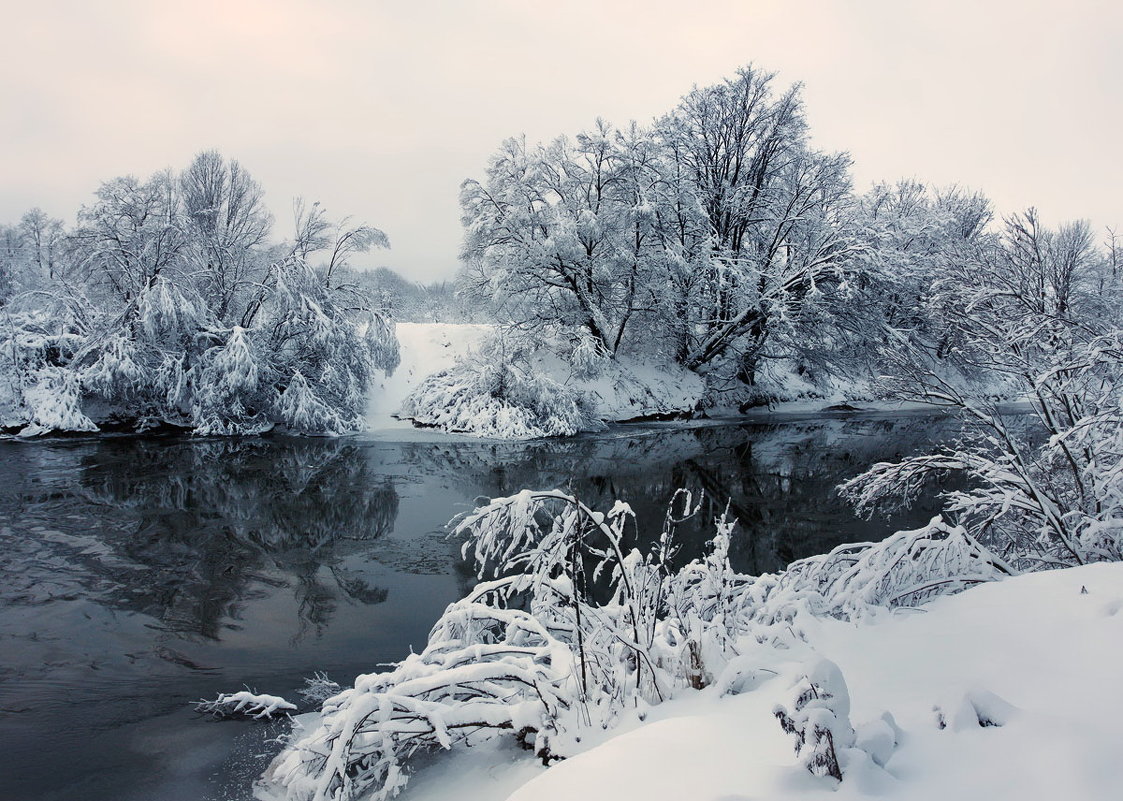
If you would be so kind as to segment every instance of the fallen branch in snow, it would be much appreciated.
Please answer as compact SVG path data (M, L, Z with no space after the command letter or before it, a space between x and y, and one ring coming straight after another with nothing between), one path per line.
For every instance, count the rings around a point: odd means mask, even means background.
M209 713L220 719L236 716L244 716L259 720L271 720L274 714L287 715L297 709L295 705L278 696L263 694L256 694L248 690L219 694L216 699L209 701L201 698L195 705L196 712Z

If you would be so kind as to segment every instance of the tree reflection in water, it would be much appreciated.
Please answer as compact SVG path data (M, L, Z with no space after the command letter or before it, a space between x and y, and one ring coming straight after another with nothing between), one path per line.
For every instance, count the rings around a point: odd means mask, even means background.
M898 529L922 526L939 510L932 495L895 517L872 521L859 520L834 490L839 483L873 463L910 453L926 443L952 437L958 424L952 419L920 415L889 418L863 417L722 426L621 428L608 435L516 443L476 442L402 443L403 457L417 473L439 474L458 484L465 495L502 496L524 489L566 488L594 508L608 508L616 498L629 502L637 512L642 535L657 536L667 502L680 486L705 497L701 514L679 528L680 560L694 558L713 534L713 522L727 507L737 522L731 557L737 569L752 574L780 570L793 560L828 551L841 542L880 539Z
M149 615L161 629L183 636L218 639L224 626L237 628L241 606L269 588L291 585L299 601L300 636L323 630L341 598L368 605L385 601L387 591L370 585L341 564L344 557L390 531L397 515L399 499L391 479L379 474L360 446L344 440L275 440L211 441L120 439L95 444L57 445L60 467L21 498L31 515L51 518L51 506L65 506L70 514L79 503L98 524L88 529L105 546L69 554L82 568L87 589L102 605Z

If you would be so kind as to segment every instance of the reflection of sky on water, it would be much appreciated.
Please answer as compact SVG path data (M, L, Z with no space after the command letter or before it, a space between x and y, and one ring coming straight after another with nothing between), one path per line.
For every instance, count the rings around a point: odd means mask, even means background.
M132 438L0 444L0 775L12 797L74 799L162 799L247 798L249 782L268 752L262 727L196 719L187 702L247 683L262 691L291 695L303 677L322 669L343 683L423 644L431 623L472 582L442 526L476 499L531 488L567 487L596 507L618 497L630 501L646 529L657 531L667 499L679 485L708 494L704 513L681 531L684 559L693 556L727 502L741 524L733 555L740 569L758 573L843 542L881 537L893 527L856 520L831 490L834 485L875 461L894 457L950 433L950 424L920 417L689 428L625 426L595 437L513 444L449 440L396 442L356 439L268 439L225 441ZM933 510L924 507L895 522L897 528L925 522Z

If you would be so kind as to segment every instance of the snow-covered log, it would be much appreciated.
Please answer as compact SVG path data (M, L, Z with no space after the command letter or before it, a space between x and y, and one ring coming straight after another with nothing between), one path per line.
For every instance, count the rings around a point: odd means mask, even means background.
M296 711L297 707L279 696L255 693L249 690L232 693L221 693L213 700L202 699L195 704L196 711L211 714L218 718L242 716L260 720L271 720L274 714L283 715Z

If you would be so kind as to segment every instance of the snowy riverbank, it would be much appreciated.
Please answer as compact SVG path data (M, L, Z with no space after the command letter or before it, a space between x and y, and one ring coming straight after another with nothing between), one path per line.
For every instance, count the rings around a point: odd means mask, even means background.
M1123 564L1115 563L1038 573L993 583L861 624L801 617L807 649L771 666L778 674L750 692L722 697L715 687L685 694L649 710L642 724L635 716L582 753L545 770L516 750L480 748L440 757L405 789L402 801L570 801L575 798L650 801L702 801L890 798L941 801L952 798L994 801L1059 798L1101 801L1118 798L1123 782L1118 756L1123 740L1117 723L1123 716L1123 696L1114 691L1123 647ZM773 705L787 702L790 686L810 658L819 656L837 663L849 689L851 718L858 729L889 711L900 730L896 750L886 747L883 767L854 750L841 782L812 776L796 763L791 741L772 716ZM980 716L996 725L980 726Z
M370 398L367 415L368 427L374 431L389 429L413 428L410 421L397 419L397 415L404 401L423 379L436 372L452 367L456 361L478 347L483 340L493 332L494 326L488 325L421 323L396 323L396 335L399 343L400 363L389 375L380 372L369 392Z
M606 360L596 375L582 375L574 366L546 349L529 356L529 364L517 371L529 380L527 392L543 394L532 401L536 408L527 413L516 401L494 396L484 372L499 366L501 359L487 348L496 327L487 325L425 323L399 323L397 329L401 358L400 366L372 386L368 418L369 429L376 431L403 427L411 421L449 431L505 439L523 439L588 429L584 426L551 426L542 419L551 416L550 404L579 403L591 429L600 421L613 422L642 418L679 416L692 412L704 389L698 376L680 368L659 368L628 360Z
M415 422L449 431L506 439L527 438L526 431L503 421L508 409L494 409L489 398L479 399L479 387L465 387L495 361L482 353L496 328L491 325L428 323L400 323L396 326L402 363L388 376L380 373L371 390L366 424L372 432L408 428ZM593 420L609 423L643 419L684 417L694 414L707 391L699 375L678 367L643 364L627 358L605 361L595 375L582 374L573 364L549 352L539 352L531 358L530 372L550 383L565 399L577 398ZM866 411L903 411L932 407L913 404L857 401L840 390L816 397L811 386L792 375L789 390L795 399L740 411L736 408L708 408L706 415L716 418L746 417L764 420L773 416L812 415ZM440 375L448 375L447 381L431 380Z

